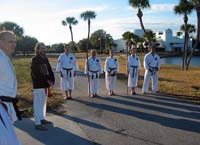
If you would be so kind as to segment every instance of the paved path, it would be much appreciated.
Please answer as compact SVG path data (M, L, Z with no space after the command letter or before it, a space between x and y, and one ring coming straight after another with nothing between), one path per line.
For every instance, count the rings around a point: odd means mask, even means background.
M200 106L172 97L159 94L149 94L145 95L139 94L134 96L126 95L126 88L125 83L118 81L116 92L118 95L110 97L105 90L104 80L102 78L100 85L101 86L100 93L101 97L92 99L87 97L87 79L80 73L76 80L76 89L73 94L74 98L73 100L66 101L63 106L67 113L60 115L53 113L49 113L47 119L52 121L55 124L48 126L49 131L45 132L36 131L34 128L34 123L32 118L21 121L16 123L17 134L24 145L93 145L97 145L101 144L106 145L200 145ZM56 86L59 86L59 79L57 79ZM142 90L136 90L139 92Z

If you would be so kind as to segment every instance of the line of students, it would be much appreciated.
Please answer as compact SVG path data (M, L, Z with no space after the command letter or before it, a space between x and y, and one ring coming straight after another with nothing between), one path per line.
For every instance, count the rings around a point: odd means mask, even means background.
M75 55L71 53L70 54L70 50L69 46L65 45L64 50L66 51L59 56L58 61L56 68L57 71L60 72L61 80L61 89L64 94L64 99L72 99L72 91L74 88L74 77L79 69L76 59ZM144 65L145 71L143 88L142 89L142 93L148 93L149 83L150 79L152 79L152 91L157 93L158 89L158 72L160 68L160 57L155 52L155 45L150 46L150 52L145 55L144 60ZM99 82L99 78L102 78L103 70L101 60L97 55L97 51L93 49L91 51L91 55L86 61L85 66L85 70L84 72L89 79L90 86L88 87L89 97L94 97L98 96ZM114 53L111 49L109 52L109 57L106 58L104 67L105 77L106 88L109 95L114 95L115 86L117 77L117 73L119 72L119 64L118 59L114 55ZM135 95L136 93L135 89L137 86L139 74L141 67L140 59L137 53L137 49L133 44L131 47L131 53L128 57L127 65L128 85L131 89L131 95Z

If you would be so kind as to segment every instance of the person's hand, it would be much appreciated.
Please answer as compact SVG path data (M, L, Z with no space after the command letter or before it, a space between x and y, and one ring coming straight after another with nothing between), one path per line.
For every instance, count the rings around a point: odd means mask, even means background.
M158 67L156 67L156 71L159 71Z
M101 74L100 73L99 78L103 78L103 74Z
M129 71L127 71L126 76L130 75L129 74Z
M153 72L153 70L151 69L147 69L151 72Z
M63 79L63 75L62 72L60 72L60 75Z
M49 80L48 81L49 86L53 86L53 82Z
M74 71L74 77L78 74L76 73L78 72Z

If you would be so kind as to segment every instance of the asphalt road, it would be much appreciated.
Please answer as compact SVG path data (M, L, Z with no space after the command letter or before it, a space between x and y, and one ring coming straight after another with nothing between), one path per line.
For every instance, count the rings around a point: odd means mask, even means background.
M63 114L50 112L46 118L55 124L48 126L49 130L45 132L37 131L34 128L34 123L33 118L28 118L18 122L15 125L18 137L19 137L23 145L200 145L200 106L173 97L160 94L140 94L141 90L137 89L138 95L133 96L128 95L125 83L117 80L116 96L108 96L105 87L104 79L100 79L100 89L99 93L100 97L94 98L89 98L87 92L87 80L81 72L76 78L75 86L75 90L73 93L73 100L69 100L65 102L58 112L67 111ZM56 83L55 87L59 89L59 78L56 72Z

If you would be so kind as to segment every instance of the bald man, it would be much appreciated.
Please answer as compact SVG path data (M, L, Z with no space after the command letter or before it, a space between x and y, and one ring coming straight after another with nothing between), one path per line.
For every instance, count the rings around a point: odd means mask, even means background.
M13 105L16 100L17 92L17 82L14 68L12 63L10 59L11 55L15 50L16 44L16 38L13 32L9 31L1 31L0 34L0 85L0 145L21 145L21 144L18 139L14 130L13 123L13 122L17 120L17 118L15 110Z

